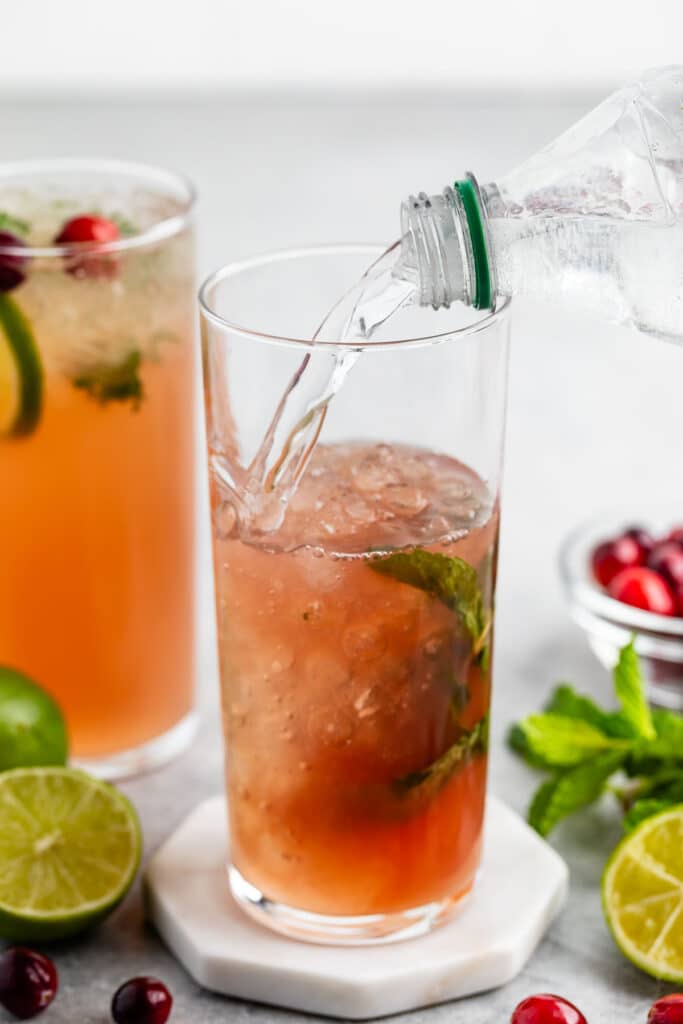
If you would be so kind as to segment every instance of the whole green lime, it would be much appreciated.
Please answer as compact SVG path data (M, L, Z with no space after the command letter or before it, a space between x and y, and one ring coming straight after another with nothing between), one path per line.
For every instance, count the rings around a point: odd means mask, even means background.
M60 765L66 764L68 752L68 742L65 722L60 708L50 695L22 673L10 668L0 666L0 771L21 767Z

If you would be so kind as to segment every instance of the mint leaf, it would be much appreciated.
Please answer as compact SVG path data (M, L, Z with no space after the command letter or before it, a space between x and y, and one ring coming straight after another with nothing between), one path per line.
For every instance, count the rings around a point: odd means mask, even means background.
M624 833L629 833L639 824L647 818L662 811L674 806L677 801L662 799L649 798L636 801L624 817L623 822Z
M454 772L465 764L476 754L485 752L488 745L488 717L484 717L470 730L464 733L437 759L425 768L410 773L392 782L392 789L401 796L428 784L430 794L441 788L450 779Z
M484 608L476 570L462 559L417 548L409 552L395 552L385 557L370 560L367 564L374 571L424 591L436 598L457 614L472 639L475 653L484 661L487 657L487 638L490 631L491 615Z
M7 231L20 236L27 236L30 232L30 224L26 221L20 218L14 216L4 211L0 211L0 230Z
M139 351L132 351L120 363L95 369L74 378L73 382L74 386L87 392L93 399L102 404L114 401L119 402L130 401L134 409L138 409L144 397L144 388L139 373L141 358Z
M646 739L654 739L656 735L645 693L645 686L633 640L620 651L619 659L614 671L614 680L616 693L622 708L623 717L631 728L634 736Z
M138 227L124 215L117 213L112 213L108 218L112 223L116 224L122 237L131 237L137 235L139 231Z
M528 748L533 756L539 759L547 766L562 767L571 767L593 758L602 751L613 749L622 749L625 755L633 741L611 738L587 722L551 713L530 716L520 723Z
M609 751L576 766L543 783L533 798L528 814L529 824L543 836L547 836L562 819L597 800L604 790L608 778L619 768L624 756L621 752Z
M577 692L569 684L561 684L555 690L544 710L566 717L582 720L594 726L610 737L627 738L633 737L631 727L620 712L604 711L590 698Z
M516 723L511 726L508 732L507 739L509 747L526 760L530 766L540 769L549 769L553 767L545 759L533 751L521 724Z

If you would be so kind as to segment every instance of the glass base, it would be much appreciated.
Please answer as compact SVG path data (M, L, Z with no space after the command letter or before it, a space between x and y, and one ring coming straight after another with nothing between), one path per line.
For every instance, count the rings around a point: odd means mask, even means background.
M239 907L252 918L264 926L294 939L328 945L363 946L384 944L416 938L451 920L468 903L472 890L460 895L400 912L385 914L346 916L328 916L301 910L272 901L246 880L234 866L229 866L228 871L231 892Z
M187 749L196 734L199 718L196 712L192 711L168 731L148 742L137 747L100 757L73 758L72 763L95 776L108 781L119 781L159 769L175 759Z

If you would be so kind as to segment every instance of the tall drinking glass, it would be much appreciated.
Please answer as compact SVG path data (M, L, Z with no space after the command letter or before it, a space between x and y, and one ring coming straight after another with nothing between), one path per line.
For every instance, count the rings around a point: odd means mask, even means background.
M200 295L230 833L230 884L237 903L268 926L294 936L337 943L366 943L417 935L450 916L473 887L480 860L485 795L493 617L508 340L507 308L484 314L408 309L390 320L384 335L364 345L310 340L325 314L379 253L366 246L294 251L227 267L206 281ZM277 408L306 422L332 380L336 387L304 471L289 494L277 494L276 475L291 450L292 434L273 418ZM263 518L261 485L278 499Z
M0 472L5 496L0 506L0 664L23 673L53 693L66 714L73 754L92 770L113 778L165 762L188 742L193 729L194 635L194 266L192 228L193 189L185 180L165 171L111 160L52 160L0 165Z

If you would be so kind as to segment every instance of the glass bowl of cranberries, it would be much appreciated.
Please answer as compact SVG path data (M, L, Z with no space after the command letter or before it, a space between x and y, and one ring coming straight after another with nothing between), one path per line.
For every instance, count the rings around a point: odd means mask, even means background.
M573 618L586 632L592 649L603 664L610 669L616 662L619 650L633 636L648 684L652 703L683 712L683 514L678 522L664 516L652 515L637 517L614 513L585 523L569 537L561 552L561 571Z

